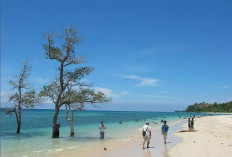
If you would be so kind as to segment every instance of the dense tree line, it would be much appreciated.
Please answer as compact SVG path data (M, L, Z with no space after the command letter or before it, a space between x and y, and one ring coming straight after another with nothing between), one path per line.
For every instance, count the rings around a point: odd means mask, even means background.
M196 103L187 107L186 112L232 112L232 101L224 103L216 103L216 102L212 104L206 103L204 102L200 103Z

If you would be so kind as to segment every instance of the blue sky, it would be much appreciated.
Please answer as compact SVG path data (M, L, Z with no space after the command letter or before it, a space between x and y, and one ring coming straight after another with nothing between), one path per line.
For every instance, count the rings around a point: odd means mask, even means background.
M57 74L56 63L45 59L42 46L44 43L43 34L55 30L59 32L64 26L73 25L80 30L83 40L76 50L77 55L87 55L88 65L94 66L95 70L86 80L93 82L96 89L103 91L114 99L112 103L103 105L98 109L107 110L139 110L170 111L183 109L188 105L197 102L224 102L232 100L232 66L231 62L232 56L232 1L228 0L175 0L148 0L144 1L138 0L108 0L100 1L60 0L52 1L42 0L38 1L32 0L2 0L1 11L1 83L2 105L6 104L6 99L10 92L8 82L19 70L26 57L30 59L33 69L30 79L33 87L39 90ZM38 105L38 108L53 108L52 104Z

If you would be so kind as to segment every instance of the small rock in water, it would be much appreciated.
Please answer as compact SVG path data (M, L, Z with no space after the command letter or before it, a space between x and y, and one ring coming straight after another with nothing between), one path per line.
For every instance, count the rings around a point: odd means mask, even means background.
M105 148L104 146L104 150L107 150L106 146Z

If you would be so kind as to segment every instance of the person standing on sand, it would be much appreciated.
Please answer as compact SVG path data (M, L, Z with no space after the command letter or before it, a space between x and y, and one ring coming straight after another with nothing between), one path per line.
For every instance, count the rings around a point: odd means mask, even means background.
M189 117L188 119L188 125L189 131L191 128L191 121Z
M151 148L149 147L151 136L151 127L149 126L149 122L147 121L143 127L142 131L143 141L143 149L145 149L144 145L145 147L145 142L147 142L147 148Z
M191 125L191 129L194 130L194 118L192 118Z
M163 122L163 124L161 128L161 134L163 135L164 139L164 144L166 144L167 135L169 128L169 126L165 123L167 123L166 120Z
M103 125L103 121L102 120L99 126L100 132L100 139L104 139L104 131L106 128L104 124Z

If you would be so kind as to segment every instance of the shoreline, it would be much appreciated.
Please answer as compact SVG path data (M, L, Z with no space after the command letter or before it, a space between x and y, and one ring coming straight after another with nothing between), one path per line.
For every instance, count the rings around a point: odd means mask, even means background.
M199 156L206 157L228 157L232 155L232 115L213 115L215 116L210 116L195 118L195 132L178 132L187 129L187 124L186 119L177 120L169 124L170 128L166 145L163 144L163 139L160 133L160 126L158 125L152 129L152 137L149 149L142 149L142 139L141 135L135 136L131 136L130 140L123 140L106 143L104 146L97 146L94 148L88 148L84 150L73 149L71 150L61 151L51 155L54 157L61 157L65 156L74 157L88 157L92 156L97 157L116 157L120 156L127 157L150 157L154 156L161 157L194 157ZM205 125L209 123L209 126ZM108 150L104 150L105 147ZM49 156L42 156L47 157Z
M45 157L78 156L92 156L87 154L95 151L102 155L103 153L111 157L113 152L119 152L126 153L135 149L141 150L142 139L141 130L146 120L150 121L150 125L153 129L151 144L154 148L146 150L156 154L162 154L164 151L163 143L163 139L160 132L161 124L161 120L164 119L168 121L168 125L172 127L167 138L171 140L167 145L166 154L170 148L179 142L181 138L174 136L174 133L181 128L181 123L185 122L187 117L193 114L162 113L154 113L144 114L143 112L133 113L119 113L105 112L99 113L95 112L91 113L86 112L82 112L75 117L79 122L75 130L76 136L72 137L69 136L70 130L69 126L64 125L66 121L63 120L60 137L59 139L54 139L50 137L50 129L47 122L44 126L44 122L36 117L33 120L36 126L40 125L42 128L35 129L30 125L18 136L14 136L15 132L9 133L6 129L3 135L3 150L2 154L5 156L18 157ZM107 127L105 140L99 140L99 131L97 121L99 121L103 119ZM47 111L45 112L41 112L41 119L46 119L53 113ZM13 123L14 121L5 115L5 125L8 127L9 121ZM35 113L32 111L28 111L24 113L26 117L32 117ZM196 116L207 116L207 114L196 114ZM15 129L9 124L9 130ZM12 149L17 142L19 145L13 149ZM107 147L107 152L102 150ZM119 120L124 123L119 124ZM140 157L144 153L140 152ZM169 138L173 136L173 140ZM87 125L88 121L91 123ZM93 155L96 156L95 152ZM139 119L139 121L135 121Z
M167 143L165 146L163 143L163 138L160 132L160 124L155 127L152 128L152 137L150 145L151 148L143 150L142 147L142 139L141 134L132 136L128 139L122 140L109 141L105 142L105 145L97 146L94 148L88 148L80 150L78 149L65 150L52 154L53 157L61 157L65 156L74 157L88 157L92 156L97 157L105 157L130 156L137 157L145 156L149 156L152 154L158 154L162 156L168 157L169 150L177 144L181 142L182 140L181 138L174 135L176 131L181 129L183 124L184 124L185 119L180 119L182 120L176 120L168 124L172 129L169 133ZM49 157L50 155L46 156L43 157ZM105 147L108 150L104 150Z

